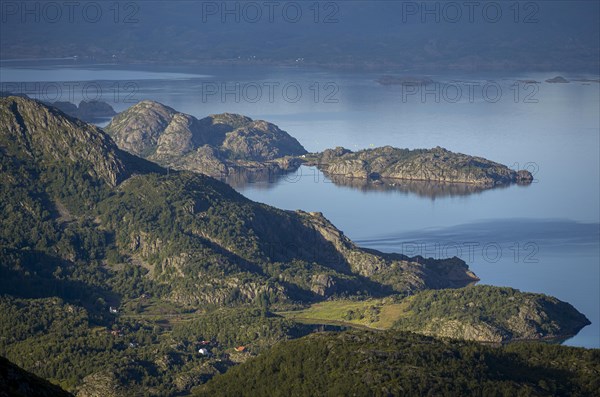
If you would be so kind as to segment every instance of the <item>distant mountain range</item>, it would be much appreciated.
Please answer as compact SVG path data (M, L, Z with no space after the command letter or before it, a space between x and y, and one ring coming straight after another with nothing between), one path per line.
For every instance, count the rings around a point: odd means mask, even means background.
M173 2L81 2L70 11L67 5L44 6L40 3L27 11L24 3L15 3L3 9L0 40L2 60L75 57L80 61L110 62L213 63L315 65L349 69L440 71L454 70L469 71L564 71L597 73L599 64L598 1L565 2L545 0L533 2L491 2L463 3L383 1L283 2L220 2L177 1Z

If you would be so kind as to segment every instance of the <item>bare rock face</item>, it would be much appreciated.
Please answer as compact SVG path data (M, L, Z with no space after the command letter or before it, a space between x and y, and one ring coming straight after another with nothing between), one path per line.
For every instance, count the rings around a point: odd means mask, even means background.
M335 284L335 280L331 276L324 274L316 274L312 276L311 285L311 291L321 296L330 296L336 291Z
M195 121L192 116L176 113L172 118L170 122L160 134L157 140L155 154L150 157L157 159L168 158L174 155L180 155L188 153L194 149L194 145L193 138L199 139L194 136Z
M176 112L175 110L166 106L150 101L142 101L130 109L126 112L121 113L114 117L110 124L106 127L106 131L109 132L119 147L131 153L141 156L147 156L156 151L159 136L168 126Z
M369 165L366 161L358 159L341 159L338 161L336 161L327 166L327 174L336 175L342 175L347 178L368 179L371 174L369 170Z
M149 101L142 101L114 118L106 128L120 147L132 153L172 168L197 171L213 176L226 176L231 171L239 168L254 169L281 168L278 163L272 162L283 158L305 154L306 150L291 136L274 125L264 121L254 121L248 117L227 113L209 116L199 120L192 116L178 112L157 102Z
M125 397L129 395L127 390L120 383L115 373L108 371L91 374L85 378L84 377L83 384L79 389L77 393L77 397Z
M458 338L467 340L471 340L490 343L500 343L509 338L509 334L491 326L483 322L471 323L452 319L434 318L422 329L417 332L425 335L448 338Z
M533 176L529 171L525 170L518 170L517 173L516 178L516 182L522 184L528 184L533 182Z
M115 186L127 177L126 158L110 138L96 127L66 116L58 110L35 101L17 97L0 98L0 119L2 127L0 131L0 139L24 147L31 157L44 159L48 162L70 162L79 166L89 167L91 172L110 185Z
M352 152L342 148L327 150L320 154L314 162L323 172L329 175L372 180L387 179L445 182L450 183L462 183L486 186L490 186L514 183L530 183L534 177L527 170L515 171L503 165L483 158L452 152L440 147L428 150L422 149L415 150L401 149L386 146L379 148Z
M222 133L226 133L238 128L240 128L252 122L252 119L246 116L230 113L224 113L220 114L217 114L201 119L201 123L207 126L211 126L217 130L221 131Z
M173 166L178 169L183 169L198 172L217 177L231 174L231 165L218 149L212 146L204 145L189 153L181 159L172 161Z
M286 156L295 156L307 153L297 140L273 124L263 121L251 121L245 125L237 128L227 134L222 146L223 149L231 153L233 157L242 159L259 161L272 160Z

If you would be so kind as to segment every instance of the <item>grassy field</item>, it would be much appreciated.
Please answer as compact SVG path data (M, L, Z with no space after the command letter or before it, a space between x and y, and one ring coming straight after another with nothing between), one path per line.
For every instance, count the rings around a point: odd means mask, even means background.
M408 308L408 298L400 302L395 302L387 300L378 300L374 299L363 301L339 300L323 302L315 304L306 309L302 310L282 312L276 314L301 322L319 324L346 325L361 328L368 328L384 330L391 328L398 319L410 315Z

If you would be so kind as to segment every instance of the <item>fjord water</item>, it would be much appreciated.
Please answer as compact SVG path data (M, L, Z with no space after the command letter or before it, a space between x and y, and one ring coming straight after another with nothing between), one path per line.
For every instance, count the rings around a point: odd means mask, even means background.
M314 168L302 167L297 173L281 178L235 186L238 190L251 199L286 209L318 210L360 245L385 251L436 257L461 256L478 275L482 283L516 288L526 291L545 293L571 303L593 322L566 344L600 348L600 119L600 83L572 81L568 84L550 84L543 81L560 74L569 79L599 77L552 73L514 73L510 75L439 74L426 76L441 85L427 93L416 87L382 86L374 81L383 73L348 73L298 68L210 66L195 67L56 64L3 64L0 68L2 90L20 91L48 100L103 99L120 112L142 98L155 100L200 118L212 113L233 112L272 122L298 139L311 152L342 145L353 150L386 145L410 148L427 148L439 145L453 151L482 156L515 168L526 168L535 174L534 184L488 190L467 195L435 195L390 189L381 191L334 185ZM419 72L391 70L391 74L419 76ZM536 80L541 84L526 84L522 80ZM458 100L456 86L463 91Z

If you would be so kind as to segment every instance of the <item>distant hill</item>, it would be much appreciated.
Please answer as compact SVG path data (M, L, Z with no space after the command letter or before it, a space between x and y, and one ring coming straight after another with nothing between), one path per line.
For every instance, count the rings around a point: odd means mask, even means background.
M98 3L84 2L70 10L68 5L38 7L28 14L21 2L6 8L0 28L0 42L3 60L11 59L76 57L79 62L108 62L122 63L157 62L178 64L211 63L215 64L321 66L349 69L373 69L388 73L407 70L418 72L455 70L464 71L585 71L597 74L599 63L597 55L599 51L598 1L561 2L560 1L514 2L442 3L387 1L284 2L279 3L211 2L184 2Z
M70 116L89 123L94 123L102 121L106 121L117 114L108 102L93 100L87 101L83 100L77 105L67 101L45 102L48 105L56 107L64 113ZM22 93L13 93L4 91L0 91L0 97L18 96L24 98L31 98L27 95Z
M514 289L481 285L452 290L422 291L401 299L397 297L359 301L339 300L315 303L306 309L281 313L284 317L314 324L337 324L378 329L394 329L418 333L426 335L492 343L502 343L519 340L563 340L578 333L582 327L590 324L589 320L570 305L555 298L541 294L524 293Z

